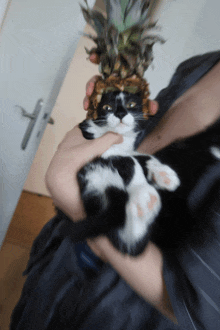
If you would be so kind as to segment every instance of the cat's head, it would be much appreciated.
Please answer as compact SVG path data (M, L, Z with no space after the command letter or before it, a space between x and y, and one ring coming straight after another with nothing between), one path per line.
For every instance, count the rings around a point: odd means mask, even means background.
M109 130L122 134L130 131L134 131L141 128L143 123L147 119L144 119L142 109L142 97L138 94L134 94L126 92L117 91L113 92L110 92L103 95L98 107L97 111L98 117L93 122L100 127L105 127Z
M82 131L84 138L91 139L99 137L106 133L106 132L111 131L124 135L131 133L138 133L144 129L146 125L146 119L142 110L143 105L143 101L141 95L137 93L135 94L127 92L116 91L112 92L104 93L97 109L97 118L95 119L84 120L79 126Z

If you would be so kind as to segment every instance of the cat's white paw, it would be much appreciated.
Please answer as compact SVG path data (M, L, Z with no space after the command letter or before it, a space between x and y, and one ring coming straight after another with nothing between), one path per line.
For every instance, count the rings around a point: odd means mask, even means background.
M159 169L158 171L154 171L154 172L152 175L153 180L160 189L165 189L169 191L175 191L178 187L180 185L180 181L175 171L172 170L169 166L163 165L163 168Z
M161 208L161 202L160 197L154 186L146 185L142 187L136 187L130 195L129 201L126 207L126 222L124 228L120 230L119 234L121 239L125 243L128 248L132 248L136 244L148 233L148 229L158 214Z
M161 164L158 160L154 159L151 160L147 162L147 166L149 173L148 179L152 180L159 189L164 189L170 191L174 191L179 187L180 183L180 181L175 171L170 168L169 166Z

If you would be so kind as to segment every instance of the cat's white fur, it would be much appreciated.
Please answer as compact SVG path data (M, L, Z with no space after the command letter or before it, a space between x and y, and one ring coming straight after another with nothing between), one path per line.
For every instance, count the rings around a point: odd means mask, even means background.
M86 131L94 135L94 139L100 137L106 133L110 131L120 134L123 136L123 142L120 144L116 144L109 148L102 156L102 157L106 158L110 156L111 155L127 155L133 151L133 146L137 136L137 133L134 132L134 126L135 124L133 116L129 114L127 115L121 120L113 114L110 114L107 120L107 125L103 127L101 127L97 125L91 120L88 121L90 127Z
M105 191L107 187L112 185L115 187L121 189L119 190L124 190L124 184L122 179L118 172L106 167L103 168L100 164L93 165L92 163L92 171L88 171L86 175L86 180L88 180L87 188L87 192L88 194L95 189L95 191L98 191L99 196L102 196L102 203L104 208L106 207L108 202L107 197L105 193Z

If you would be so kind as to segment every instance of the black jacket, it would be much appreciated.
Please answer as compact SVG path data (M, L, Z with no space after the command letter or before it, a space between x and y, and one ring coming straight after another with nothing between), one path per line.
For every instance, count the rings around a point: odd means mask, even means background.
M210 207L210 221L216 221L216 235L210 242L206 242L203 247L196 250L190 248L177 255L164 253L164 277L173 308L178 321L178 327L169 321L134 292L116 272L110 265L102 263L92 252L86 244L73 244L71 237L68 233L72 222L67 218L58 216L49 221L34 242L26 272L27 278L19 301L12 314L10 330L131 330L173 330L177 329L196 330L220 330L220 203L215 202L220 199L220 161L219 166L214 169L210 169L210 174L203 182L203 194L208 194L210 187L215 185L216 191L216 199ZM146 130L148 133L155 126L174 101L212 68L220 59L220 52L215 52L192 58L182 63L177 69L168 87L161 91L157 97L160 110Z

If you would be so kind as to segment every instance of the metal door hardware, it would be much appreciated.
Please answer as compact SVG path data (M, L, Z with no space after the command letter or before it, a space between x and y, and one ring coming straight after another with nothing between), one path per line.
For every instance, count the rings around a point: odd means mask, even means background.
M47 123L50 124L52 124L52 126L55 122L53 118L51 117L50 117ZM45 113L43 119L47 119L48 115L49 114Z
M22 116L27 117L30 119L30 122L28 126L22 141L21 145L21 149L24 150L27 146L29 140L31 136L33 129L38 117L43 105L43 99L39 99L32 114L28 113L24 108L18 105L15 106L20 108L22 112Z
M17 106L15 107L19 107L20 108L22 112L22 116L32 119L35 119L36 116L33 114L28 113L23 107L15 105Z
M48 121L48 124L52 124L52 126L55 122L53 118L51 116Z

